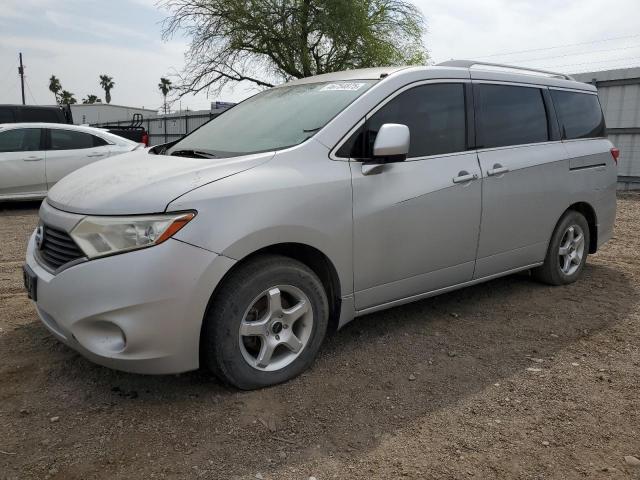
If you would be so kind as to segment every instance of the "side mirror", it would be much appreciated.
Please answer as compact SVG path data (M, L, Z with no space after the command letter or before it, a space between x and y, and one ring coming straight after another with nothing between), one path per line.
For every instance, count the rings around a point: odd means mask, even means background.
M374 159L380 159L389 162L404 161L409 152L410 140L410 129L405 125L388 123L381 126L376 137L373 148L373 153Z
M400 162L405 160L409 151L410 141L410 129L405 125L388 123L382 125L376 136L373 148L373 159L362 164L362 171L363 175L378 174L386 163Z

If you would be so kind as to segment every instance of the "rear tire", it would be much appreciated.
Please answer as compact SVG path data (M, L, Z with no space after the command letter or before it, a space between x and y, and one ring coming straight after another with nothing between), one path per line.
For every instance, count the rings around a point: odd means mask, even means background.
M311 365L321 345L327 329L329 308L326 293L321 282L312 270L299 261L281 255L265 255L257 257L238 267L223 283L213 299L204 320L201 342L204 364L224 382L244 390L260 388L284 382L300 374Z
M552 235L543 265L532 270L533 278L550 285L565 285L575 282L581 275L586 262L590 246L590 233L588 223L583 215L577 211L569 210L560 219Z

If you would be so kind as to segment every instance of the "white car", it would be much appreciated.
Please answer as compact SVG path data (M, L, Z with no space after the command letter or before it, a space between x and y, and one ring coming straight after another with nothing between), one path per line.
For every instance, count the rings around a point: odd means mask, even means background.
M95 161L144 147L144 145L125 139L98 128L50 123L16 123L0 125L0 200L29 199L37 199L44 198L51 187L62 178L73 171Z

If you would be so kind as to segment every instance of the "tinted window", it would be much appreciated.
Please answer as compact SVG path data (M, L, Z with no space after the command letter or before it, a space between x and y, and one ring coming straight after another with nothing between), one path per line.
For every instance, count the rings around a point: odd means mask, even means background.
M49 109L45 108L29 108L27 107L18 109L20 120L22 122L35 122L58 123L62 122L62 113L60 110L52 108Z
M53 150L60 150L81 149L92 148L94 145L94 136L86 133L60 129L50 129L51 142L50 149Z
M0 107L0 124L3 123L14 123L15 121L13 112L11 108L6 108Z
M0 152L38 151L40 148L41 129L27 128L29 129L14 129L0 132Z
M101 138L96 136L92 136L93 138L93 146L96 147L107 145L108 145L108 142L105 140Z
M533 143L548 141L549 137L546 111L541 90L537 88L481 84L476 86L477 99L478 103L479 146L486 148Z
M384 106L367 121L366 130L359 131L340 148L338 156L359 158L370 157L377 132L384 123L404 124L409 127L411 136L409 157L418 157L464 151L466 147L466 123L464 89L463 84L436 84L416 87L399 95Z
M597 95L555 90L551 90L551 94L563 135L563 138L570 139L601 137L606 136L605 122Z

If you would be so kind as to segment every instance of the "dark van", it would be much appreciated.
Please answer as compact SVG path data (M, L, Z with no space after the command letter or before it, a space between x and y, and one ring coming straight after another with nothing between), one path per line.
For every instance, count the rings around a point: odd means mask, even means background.
M0 124L5 123L15 123L34 122L53 123L72 124L72 117L70 108L67 106L63 107L57 106L7 105L0 105Z

